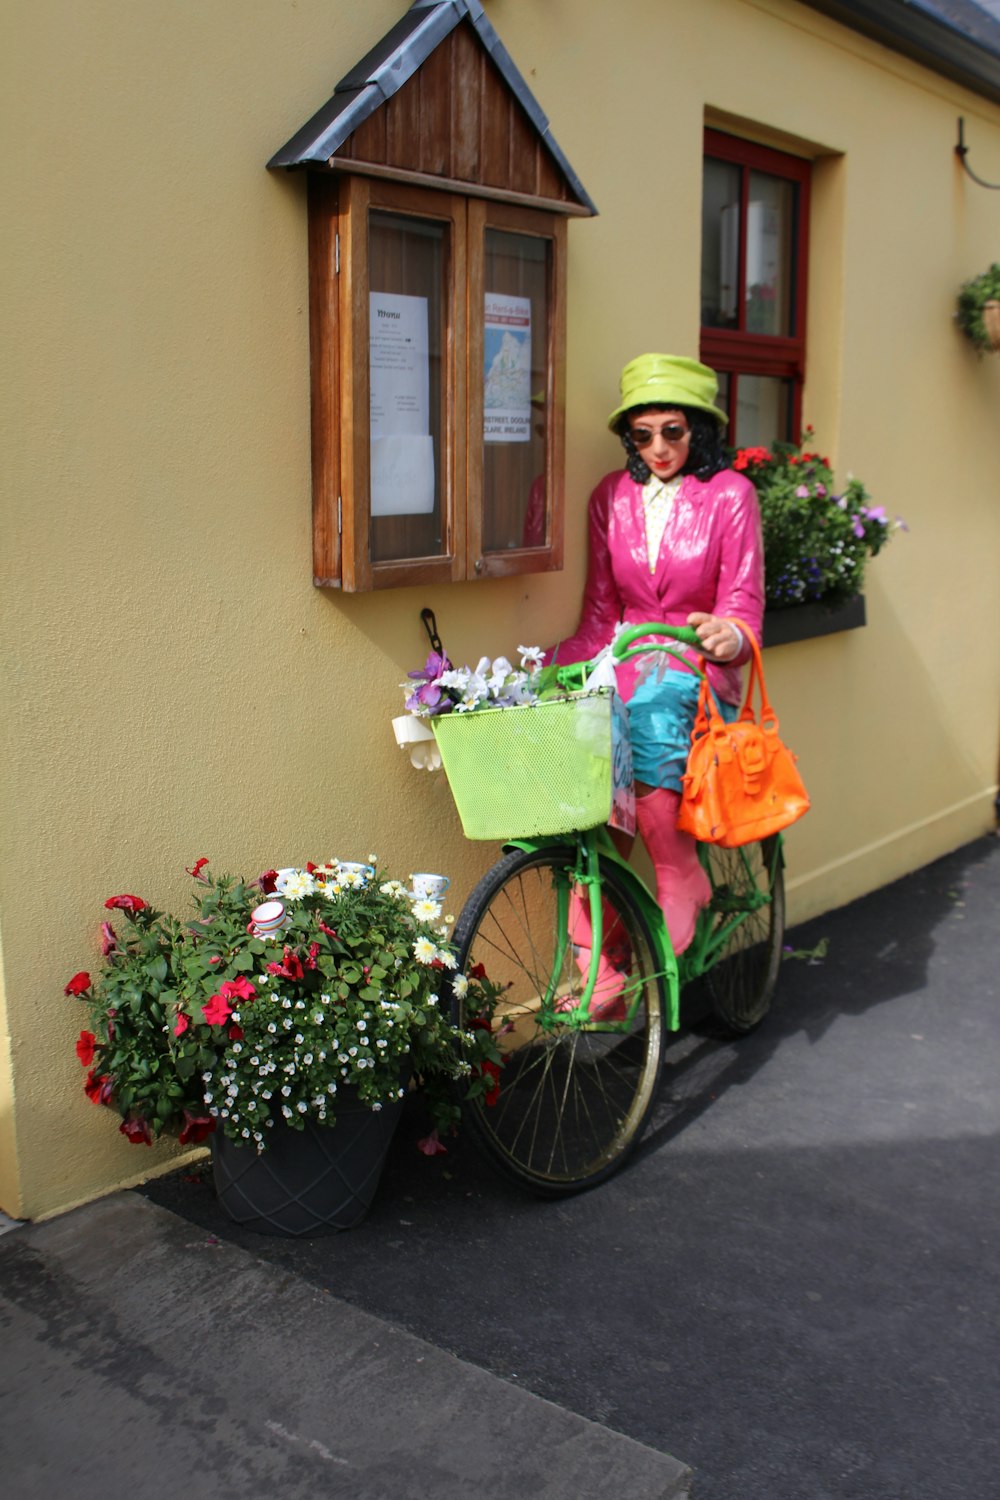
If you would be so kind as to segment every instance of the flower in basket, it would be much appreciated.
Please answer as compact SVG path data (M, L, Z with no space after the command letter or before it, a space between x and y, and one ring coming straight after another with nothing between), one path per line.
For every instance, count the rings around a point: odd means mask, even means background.
M409 681L401 685L407 694L406 709L419 717L430 717L454 711L467 712L480 708L517 706L538 701L534 681L545 656L541 648L519 646L520 668L514 668L506 657L501 656L492 661L487 657L481 658L476 667L455 669L444 653L431 652L423 668L409 673Z
M884 507L870 504L871 498L861 481L850 475L845 486L838 489L828 459L799 445L778 443L769 448L750 447L736 451L732 467L745 473L756 488L761 512L765 560L765 594L767 607L778 608L819 599L831 605L843 604L861 590L867 559L880 551L896 529L907 529L899 517L890 522ZM814 435L808 427L804 435L808 442Z
M454 1125L458 1110L452 1086L481 1088L484 1064L497 1062L488 1039L457 1029L447 1014L456 961L447 940L451 917L443 917L440 903L382 876L373 857L366 865L339 862L269 871L252 882L211 874L200 859L190 872L198 884L194 914L185 922L157 911L139 897L114 897L105 905L124 914L126 928L103 924L104 969L95 981L83 970L70 979L65 992L89 1004L90 1024L76 1042L89 1098L117 1110L127 1139L146 1144L165 1132L193 1145L220 1128L233 1140L263 1148L276 1121L301 1129L306 1119L334 1124L339 1096L348 1088L374 1111L402 1096L411 1075L424 1087L437 1130ZM473 979L487 1006L492 988L484 976Z

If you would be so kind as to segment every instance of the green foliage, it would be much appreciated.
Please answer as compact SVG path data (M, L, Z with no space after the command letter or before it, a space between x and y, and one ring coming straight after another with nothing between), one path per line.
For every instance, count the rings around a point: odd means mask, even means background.
M862 589L866 562L880 551L895 530L906 527L899 518L890 523L883 506L870 506L870 497L861 481L851 476L839 492L827 458L792 444L776 444L771 448L753 447L737 451L732 466L746 475L756 487L761 512L765 558L765 598L769 609L820 600L834 607L845 602ZM806 429L807 440L812 438L812 429Z
M165 1132L193 1144L220 1127L235 1141L255 1141L261 1150L274 1119L301 1129L306 1117L333 1124L339 1091L350 1085L373 1110L400 1096L411 1075L424 1086L437 1129L451 1127L459 1113L452 1091L456 1079L478 1086L482 1061L494 1058L489 1031L459 1032L447 1015L455 965L439 903L416 897L398 881L380 879L374 867L327 866L267 873L256 882L210 874L200 860L192 872L196 882L195 912L185 924L133 897L112 898L130 926L124 937L105 924L105 967L95 982L82 972L66 988L89 1005L90 1030L82 1032L76 1050L88 1072L84 1088L93 1101L117 1109L129 1140L146 1143ZM284 926L268 936L250 922L254 910L268 898L284 904ZM462 979L486 1013L496 997L487 979Z
M958 294L956 317L959 327L979 350L993 350L993 345L983 321L983 308L987 301L1000 301L1000 264L995 262L986 271L964 283Z

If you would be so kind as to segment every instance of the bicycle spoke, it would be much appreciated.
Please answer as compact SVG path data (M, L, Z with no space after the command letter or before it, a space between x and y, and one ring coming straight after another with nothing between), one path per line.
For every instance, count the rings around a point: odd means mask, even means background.
M571 1011L553 1016L545 997L578 998L584 988L586 963L574 959L566 926L567 895L571 892L575 853L568 849L506 856L473 893L455 932L463 970L482 962L490 978L507 989L492 1020L503 1060L494 1105L478 1099L469 1110L470 1120L498 1166L539 1192L556 1193L578 1191L613 1171L637 1140L652 1105L662 1052L660 982L645 925L611 868L603 871L602 898L606 929L628 1003L623 1021L592 1026ZM556 956L561 959L559 972L552 972Z

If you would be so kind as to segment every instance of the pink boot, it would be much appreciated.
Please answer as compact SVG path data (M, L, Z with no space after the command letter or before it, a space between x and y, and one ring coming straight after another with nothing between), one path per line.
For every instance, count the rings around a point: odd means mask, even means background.
M696 841L689 835L676 830L676 821L681 793L658 787L651 792L636 798L636 811L639 831L653 864L656 880L657 898L663 911L676 955L682 953L692 942L698 914L711 898L711 885L698 860Z
M613 909L605 899L602 903L602 920L604 935L592 997L588 1008L590 1017L596 1021L619 1021L625 1018L625 976L616 963L627 969L630 957L630 946ZM585 892L575 889L571 892L568 916L568 933L573 946L573 957L578 970L585 980L589 972L592 947L592 931L589 909L589 899ZM568 997L556 1003L556 1011L574 1010L577 1002Z

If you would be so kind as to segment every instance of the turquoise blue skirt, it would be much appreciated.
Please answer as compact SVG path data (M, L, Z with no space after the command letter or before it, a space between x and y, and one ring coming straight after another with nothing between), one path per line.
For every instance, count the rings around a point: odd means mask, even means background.
M700 682L693 674L677 670L667 670L660 682L651 674L639 683L627 706L635 779L651 786L680 791L690 748L690 738L697 710ZM716 699L722 718L731 723L738 715L738 707Z

